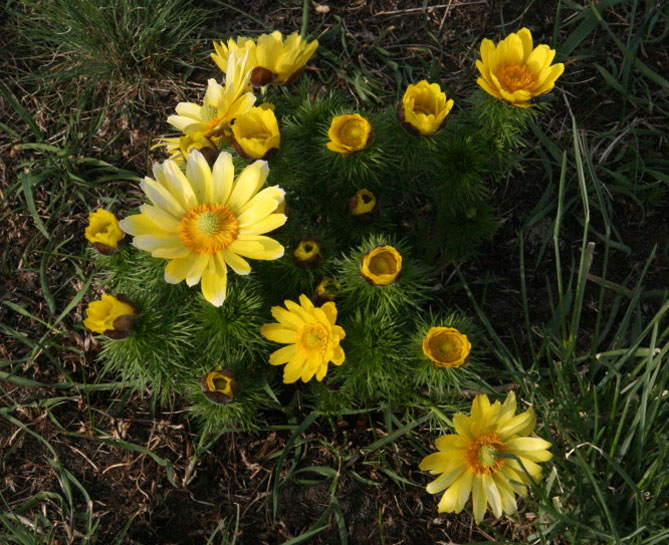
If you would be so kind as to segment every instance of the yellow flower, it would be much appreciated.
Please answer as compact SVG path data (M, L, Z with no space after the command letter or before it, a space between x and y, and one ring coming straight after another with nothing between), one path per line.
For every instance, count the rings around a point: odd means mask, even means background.
M446 117L450 112L455 102L451 99L447 100L446 95L436 83L430 84L425 79L416 84L409 84L403 96L399 111L400 122L411 132L416 132L425 136L430 135L441 129L445 123Z
M358 114L348 114L334 117L329 128L328 133L330 140L326 145L328 149L346 156L356 151L364 149L370 143L373 136L373 130L371 125L367 119Z
M203 153L208 160L211 155L214 161L218 154L216 143L220 138L216 137L208 138L201 133L195 131L194 133L180 136L163 138L151 148L160 147L165 147L170 159L176 162L180 165L185 163L187 155L191 150L196 149Z
M282 84L294 80L300 73L319 45L317 40L307 43L297 32L293 33L285 39L278 30L270 34L263 34L257 38L257 42L249 38L241 37L236 40L229 39L226 46L225 42L213 43L216 53L210 55L222 71L227 75L229 67L228 59L234 52L241 56L248 54L248 66L252 70L251 81L254 86L263 86L271 83Z
M86 317L82 324L93 332L102 334L113 339L122 339L128 337L134 325L136 317L136 309L133 302L123 295L112 296L103 294L100 300L90 302L85 311Z
M280 365L285 364L283 380L287 385L300 379L306 383L315 375L318 382L325 377L329 362L339 366L345 361L345 354L339 343L345 336L345 330L336 324L337 310L334 302L328 302L316 308L306 295L302 294L299 298L300 305L287 299L284 303L286 307L274 306L271 310L273 317L279 322L262 325L260 333L269 340L287 345L272 353L269 360L270 365Z
M154 179L146 177L140 186L151 202L140 207L140 214L129 216L119 223L125 232L134 236L133 243L137 248L151 252L152 256L170 260L165 269L165 280L169 283L178 283L185 279L190 287L201 281L201 289L206 300L219 307L226 297L228 267L238 274L249 275L251 267L244 257L262 260L275 260L284 254L284 247L273 239L263 235L283 225L286 220L285 214L277 214L276 210L283 199L284 191L276 185L261 190L269 171L266 161L257 161L246 167L235 181L232 157L229 153L221 153L211 169L201 152L194 150L189 153L184 174L175 162L168 160L162 164L154 164Z
M241 387L236 379L236 375L232 369L227 368L223 369L215 369L211 371L200 381L200 385L205 398L216 404L226 404L233 400L241 391Z
M427 333L422 344L423 354L433 362L435 368L452 368L464 366L468 363L469 356L471 349L471 344L466 335L459 332L456 328L448 327L432 327Z
M314 237L310 237L300 241L293 252L292 256L294 264L303 269L310 270L317 267L322 262L322 254L319 242Z
M402 256L393 246L377 246L368 252L362 257L361 264L361 274L366 281L375 286L384 286L394 283L402 268Z
M192 103L179 103L176 108L176 114L168 117L167 122L187 135L198 133L205 137L220 137L234 119L248 112L255 102L255 96L251 91L249 85L250 75L246 57L239 58L233 52L228 59L228 70L224 87L218 84L215 79L209 79L207 89L202 106Z
M353 197L349 199L348 206L349 213L353 216L360 216L370 214L375 210L376 204L376 199L374 194L367 189L362 189L357 191Z
M85 230L85 237L97 250L106 255L113 254L119 250L119 244L125 236L121 230L117 219L113 213L103 209L99 209L89 213L89 224Z
M560 63L551 65L556 52L547 45L541 44L533 48L533 40L529 29L523 28L516 33L512 33L497 45L487 38L483 40L480 47L481 60L476 60L476 65L481 75L476 83L492 96L502 99L517 107L530 107L532 98L548 92L553 88L556 80L564 72L564 65Z
M271 108L253 107L245 114L237 118L232 125L232 144L243 159L268 159L278 151L281 143L281 135L276 116Z
M530 437L536 422L533 410L516 415L516 397L511 391L502 405L498 400L491 405L486 395L477 395L473 402L470 417L460 413L454 414L453 421L456 433L442 436L436 440L437 452L429 455L420 462L420 469L440 476L427 485L427 492L435 494L447 489L439 502L438 511L459 513L472 493L474 519L478 523L482 520L488 504L497 518L501 517L502 513L512 514L517 510L514 493L524 496L531 478L537 480L541 473L541 467L536 463L551 460L552 454L547 450L552 444L540 438ZM518 458L500 457L498 453Z
M329 301L333 301L336 297L337 293L341 290L341 286L334 277L324 277L317 285L314 291L313 299L318 304L322 304Z

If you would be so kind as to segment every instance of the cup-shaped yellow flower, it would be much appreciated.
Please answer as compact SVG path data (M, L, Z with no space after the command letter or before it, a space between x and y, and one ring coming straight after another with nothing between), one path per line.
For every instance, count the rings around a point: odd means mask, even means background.
M219 155L211 169L200 151L194 150L189 153L184 173L174 161L167 160L162 164L155 164L153 169L154 179L146 177L140 186L152 204L141 205L139 214L129 216L119 223L125 232L134 236L133 243L137 248L151 252L152 256L170 260L165 269L165 280L169 283L178 283L185 280L190 287L200 282L204 298L215 306L221 306L226 296L228 267L238 274L245 275L250 273L251 267L245 259L274 260L284 255L284 247L273 239L263 235L285 224L286 216L275 212L284 197L284 191L277 186L261 189L270 171L265 161L257 161L246 167L236 179L231 154L223 152Z
M201 106L197 104L183 102L176 105L176 114L168 117L167 122L187 135L198 133L205 137L220 137L230 125L234 119L248 112L255 102L255 96L249 86L250 80L250 74L246 57L238 58L236 53L232 53L227 60L229 68L226 77L225 87L221 85L214 79L209 79L207 89Z
M361 264L360 273L367 282L374 286L385 286L394 283L402 268L402 256L393 246L382 245L372 249L364 255L361 260Z
M471 348L471 344L466 336L455 328L438 326L440 327L432 327L427 333L422 344L422 348L424 355L432 361L435 368L451 368L462 367L468 363Z
M254 86L263 86L271 83L280 84L290 82L297 78L317 48L319 41L305 42L297 32L291 34L285 38L278 30L270 34L264 34L258 37L257 41L244 37L228 40L227 44L223 42L214 43L215 53L211 54L212 59L226 75L229 66L228 59L231 54L235 52L240 55L248 54L248 63L251 70L251 81Z
M443 127L454 103L452 99L447 99L446 95L436 83L429 84L425 79L415 84L410 84L404 94L398 112L400 122L409 132L425 136L433 134Z
M90 302L85 310L86 316L83 322L84 326L93 332L103 334L108 337L114 339L123 339L129 336L134 326L137 315L137 309L133 302L123 295L102 295L100 300Z
M277 152L281 143L281 134L277 120L273 110L269 108L253 107L245 114L237 118L232 125L232 144L243 159L271 159Z
M321 246L317 239L313 237L309 237L300 241L295 248L292 254L293 261L295 265L306 270L316 269L323 259Z
M456 433L442 436L436 440L437 452L429 455L422 460L419 468L441 476L427 485L427 492L435 494L445 490L438 507L439 512L461 512L471 493L472 498L474 519L478 523L482 520L488 504L498 519L504 513L510 514L516 511L515 493L525 496L530 479L538 480L542 470L538 463L552 459L552 454L547 450L552 444L542 439L528 436L534 431L536 420L532 408L516 416L516 396L511 391L502 405L498 400L491 405L486 395L477 395L472 404L471 417L457 412L452 419Z
M228 403L241 393L241 386L237 380L233 369L226 368L224 369L215 369L209 372L200 382L201 389L205 398L213 403L221 405Z
M377 202L374 193L367 189L360 189L350 198L347 204L347 208L350 214L355 217L366 216L371 215L375 210Z
M284 303L286 308L275 306L271 308L272 316L279 322L262 325L260 333L269 340L287 345L272 353L269 359L271 365L285 365L283 379L286 384L293 383L300 379L306 383L315 376L317 381L321 381L325 376L330 362L337 366L341 365L346 358L339 341L345 337L344 329L336 324L337 310L334 302L328 302L316 308L306 295L302 294L299 298L300 305L287 299Z
M334 117L328 130L328 136L330 140L326 145L328 149L346 156L356 151L362 150L370 144L373 137L373 131L372 126L368 120L359 114L347 114Z
M85 238L101 253L105 255L110 255L119 251L125 236L120 227L117 219L113 213L103 209L99 209L89 213L89 223L85 230Z
M481 60L476 60L476 66L482 76L477 79L477 84L492 96L502 99L517 107L529 107L533 98L553 90L556 79L564 72L564 65L560 63L551 65L556 52L547 45L543 44L533 47L533 39L529 29L523 28L516 33L512 33L496 45L490 39L483 39L480 48Z

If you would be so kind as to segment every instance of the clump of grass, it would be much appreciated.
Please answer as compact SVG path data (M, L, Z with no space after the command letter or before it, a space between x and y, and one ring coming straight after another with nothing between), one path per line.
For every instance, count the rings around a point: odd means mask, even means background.
M102 93L125 96L142 93L152 81L169 71L179 49L192 46L192 35L204 19L204 12L191 6L189 0L168 0L157 2L150 0L39 0L21 5L11 12L16 18L19 34L24 44L29 44L30 54L47 58L46 69L34 76L58 84L75 81L83 81L86 88L94 97Z

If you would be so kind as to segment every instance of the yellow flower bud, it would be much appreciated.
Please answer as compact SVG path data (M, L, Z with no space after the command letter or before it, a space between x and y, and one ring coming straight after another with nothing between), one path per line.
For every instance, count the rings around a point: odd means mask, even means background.
M241 386L237 380L234 371L228 368L222 369L218 368L211 371L200 381L200 385L205 398L213 403L221 405L228 403L241 393Z
M117 219L114 214L106 210L99 209L89 214L89 224L85 230L85 238L101 253L108 255L118 252L121 248L125 235L121 230Z
M112 296L103 294L100 300L90 302L85 310L86 318L83 322L84 326L93 332L103 334L112 339L123 339L129 336L134 326L137 315L137 309L133 302L123 295Z
M328 131L328 136L330 140L326 145L328 149L346 156L356 151L362 150L370 144L373 137L373 130L371 125L367 119L358 114L348 114L334 117Z
M281 134L276 117L272 109L267 107L253 107L244 115L237 118L231 126L232 131L231 142L241 157L247 160L270 159L277 153L281 143Z
M455 327L432 327L427 333L422 344L422 348L424 355L432 361L435 368L455 368L467 365L471 349L471 344L466 335L459 332Z
M320 245L316 238L310 237L299 242L292 255L295 265L306 270L310 270L318 267L322 260L322 253Z
M425 136L433 134L444 126L446 118L453 106L454 101L451 99L447 100L446 95L436 83L430 84L425 79L418 83L409 85L404 94L398 113L400 121L409 132Z
M360 273L367 282L374 286L385 286L394 283L402 268L402 256L393 246L377 246L368 252L362 257Z

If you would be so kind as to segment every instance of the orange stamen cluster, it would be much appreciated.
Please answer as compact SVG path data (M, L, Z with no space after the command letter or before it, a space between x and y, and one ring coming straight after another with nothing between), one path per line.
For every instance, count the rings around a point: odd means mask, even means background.
M536 82L536 77L525 65L505 65L494 75L496 75L501 85L509 92L513 92L520 89L525 89L530 90L535 88Z
M179 236L185 245L197 253L214 254L227 248L237 237L239 229L239 224L237 218L227 206L215 204L203 204L189 210L182 218L180 223Z
M491 474L496 472L503 466L505 459L494 455L498 452L504 452L505 448L505 444L500 440L496 432L489 432L491 433L482 434L473 439L466 449L465 461L470 470L478 474Z

